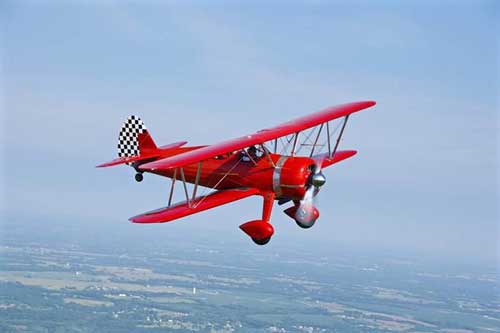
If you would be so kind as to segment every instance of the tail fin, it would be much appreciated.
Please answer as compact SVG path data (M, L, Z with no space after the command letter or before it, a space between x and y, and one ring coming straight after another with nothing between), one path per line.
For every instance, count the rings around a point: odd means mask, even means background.
M186 141L177 142L158 148L149 133L142 120L138 117L133 115L128 117L122 126L119 135L119 142L117 146L118 150L118 158L108 162L96 166L99 167L107 167L124 164L127 164L135 167L139 163L143 163L157 159L170 150L174 150L186 144Z
M119 141L117 146L118 152L118 158L108 162L99 165L96 167L107 167L122 164L132 165L136 162L144 160L149 160L158 156L161 154L161 150L157 148L156 144L155 144L142 120L138 117L133 115L128 117L122 126L119 135Z
M142 120L138 117L133 115L128 117L122 126L119 135L119 142L117 146L118 150L118 157L132 157L147 154L158 149Z

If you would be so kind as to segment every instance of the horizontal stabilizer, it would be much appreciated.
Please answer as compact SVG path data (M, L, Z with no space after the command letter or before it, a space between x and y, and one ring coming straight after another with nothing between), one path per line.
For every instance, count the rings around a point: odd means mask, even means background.
M261 193L256 188L240 188L238 189L222 190L211 193L205 196L201 196L190 202L183 202L167 207L162 208L136 216L129 219L131 222L138 223L162 223L167 222L193 214L238 200Z
M143 151L138 156L120 157L108 162L101 164L95 167L108 167L123 164L134 163L132 162L152 160L164 156L164 154L170 150L179 148L185 145L188 141L180 141L160 147L160 148Z
M152 159L160 156L162 152L158 152L154 154L152 154L139 156L121 157L117 158L113 160L96 166L97 167L101 168L102 167L108 167L123 164L136 162L138 161Z
M181 141L177 142L166 145L159 147L160 150L165 151L173 149L176 149L181 147L187 144L189 142L185 141Z

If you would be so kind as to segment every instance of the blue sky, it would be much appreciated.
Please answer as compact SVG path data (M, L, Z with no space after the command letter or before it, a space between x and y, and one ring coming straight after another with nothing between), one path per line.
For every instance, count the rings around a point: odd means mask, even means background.
M272 243L284 245L300 239L301 245L322 242L364 248L459 256L472 260L493 260L499 255L498 180L498 35L498 4L494 1L396 2L328 1L229 3L126 2L7 1L0 5L2 28L1 54L4 194L4 226L26 220L73 223L79 228L98 228L101 221L114 222L121 232L133 232L146 239L140 228L157 230L158 235L172 233L200 233L241 239L241 246L251 246L236 226L261 215L261 199L250 199L166 225L138 226L126 222L128 217L166 204L167 180L149 175L141 185L133 181L133 170L124 167L102 170L92 167L114 157L118 131L122 121L132 113L142 117L156 141L162 144L186 139L192 144L212 143L276 124L335 104L371 98L379 103L375 109L357 114L350 121L341 147L358 149L360 155L327 171L328 183L321 192L320 203L321 218L312 230L300 230L276 205L272 220L277 231Z

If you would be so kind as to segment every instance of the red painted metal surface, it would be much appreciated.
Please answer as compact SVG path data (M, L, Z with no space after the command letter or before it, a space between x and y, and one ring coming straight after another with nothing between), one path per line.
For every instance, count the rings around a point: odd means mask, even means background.
M224 154L268 141L304 130L321 124L362 110L375 105L375 101L358 102L345 104L328 108L310 115L296 119L269 129L264 129L255 133L238 138L213 145L188 153L183 154L175 157L151 162L140 166L140 170L149 171L163 170L173 168L180 167L211 158L215 156Z
M240 229L253 239L258 240L262 240L270 238L274 234L274 230L273 226L269 223L265 221L259 220L254 220L240 225Z
M344 151L337 151L332 158L327 158L328 154L321 154L325 157L323 158L319 157L320 160L323 159L322 168L325 168L339 162L351 157L357 154L357 150L346 150Z
M142 133L138 133L137 136L138 144L138 148L141 153L141 155L144 153L148 153L156 151L158 151L158 148L149 133L147 129L144 129ZM176 148L180 146L175 147Z
M269 222L271 215L275 197L275 194L272 192L262 193L264 201L263 205L262 218L263 221Z
M257 166L250 162L244 162L240 161L241 156L238 154L231 154L223 159L215 158L209 159L203 162L199 181L199 185L206 187L211 188L218 184L216 190L244 187L256 188L261 192L274 192L273 183L273 176L275 169L266 157L256 158ZM279 193L276 197L286 197L296 199L300 199L304 196L306 188L305 186L310 173L309 167L315 163L314 159L306 157L289 157L285 162L281 169L279 183ZM355 150L349 150L345 151L338 151L333 158L324 160L323 167L328 167L335 163L339 162L356 154ZM190 183L194 183L198 166L196 163L183 167L185 175L186 181ZM160 170L152 172L167 177L173 177L174 170ZM270 154L271 159L275 164L282 155ZM221 177L228 175L221 181Z
M144 154L139 156L123 157L117 158L113 160L96 166L97 168L108 167L123 164L139 161L147 160L161 156L161 152L156 152L154 153L148 154Z
M177 142L165 145L158 148L158 149L163 150L168 150L172 149L179 148L187 144L189 142L185 141L181 141Z
M311 173L310 168L315 163L313 159L304 157L291 157L286 160L281 170L280 181L280 185L278 191L279 197L284 197L300 199L304 196L306 189L306 183L308 178Z
M284 210L283 211L285 214L293 219L295 219L295 215L298 208L297 204Z
M256 166L251 162L246 162L240 161L241 156L237 153L228 156L224 159L211 158L203 162L199 181L199 185L210 188L214 188L215 184L217 190L243 187L249 187L256 188L262 192L274 192L273 183L273 176L275 169L266 157L256 158ZM305 184L310 173L309 166L314 164L314 160L307 157L289 157L286 161L281 170L280 184L281 196L296 198L302 198L305 192ZM185 178L188 183L194 183L198 167L197 163L183 167ZM153 171L153 173L172 178L175 170L168 169ZM270 158L276 163L282 155L270 154ZM223 175L227 175L222 181ZM176 177L179 179L178 172Z
M157 148L148 133L146 136L147 131L146 133L138 134L138 138L140 150L140 156L123 157L117 158L111 161L101 164L95 167L108 167L128 163L140 161L146 161L152 159L159 159L174 155L191 150L185 150L185 148L181 150L177 149L187 144L187 141L182 141L173 143Z
M96 166L100 168L103 167L107 167L133 162L152 160L157 160L170 157L205 147L206 146L201 146L181 147L188 142L183 141L181 142L175 143L163 146L157 149L151 149L143 151L138 156L124 157L117 158L113 160Z
M251 188L246 189L237 189L218 191L205 196L199 197L194 200L191 205L185 202L175 205L155 210L130 218L129 220L135 223L160 223L167 222L196 213L219 206L245 198L259 193L258 189Z

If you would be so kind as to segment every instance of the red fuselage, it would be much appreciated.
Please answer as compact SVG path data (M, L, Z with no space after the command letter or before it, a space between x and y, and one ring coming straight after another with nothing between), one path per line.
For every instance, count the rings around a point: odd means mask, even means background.
M202 186L219 190L226 189L246 187L259 189L262 192L273 192L277 199L284 197L300 200L304 196L307 180L311 172L309 167L315 163L311 158L286 156L270 153L269 157L265 156L254 158L255 162L242 160L242 152L236 152L203 161L198 184ZM186 182L191 183L195 183L196 177L198 170L198 164L193 164L183 167ZM152 173L171 178L174 176L174 170L159 170ZM173 154L178 154L189 150L196 149L196 147L186 147ZM179 172L176 172L176 179L180 179ZM271 159L276 167L275 169L269 159Z

